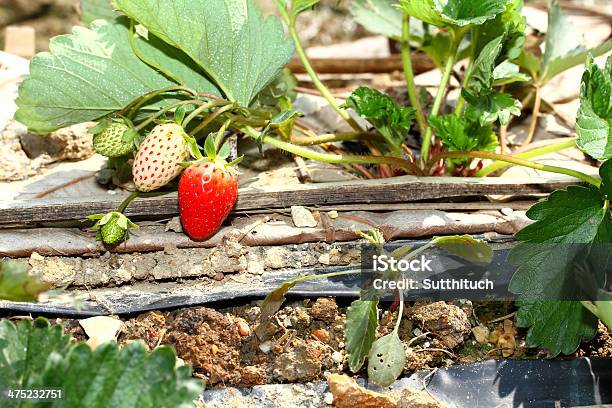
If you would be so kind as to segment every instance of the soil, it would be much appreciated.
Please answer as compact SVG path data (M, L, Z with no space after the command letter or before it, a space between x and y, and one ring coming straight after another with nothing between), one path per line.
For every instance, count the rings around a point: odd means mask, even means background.
M121 344L141 340L151 349L161 345L173 346L182 360L193 366L195 376L206 380L208 388L232 386L247 387L271 383L303 383L326 379L332 373L349 373L344 345L344 329L346 305L338 305L334 298L317 298L289 302L270 319L264 322L259 321L261 300L246 305L216 310L204 306L170 311L152 311L125 320L125 327L118 340ZM495 302L472 303L465 301L453 304L441 302L430 303L420 302L406 307L399 334L406 347L405 374L456 364L463 364L490 359L547 357L542 353L525 346L525 330L516 328L509 319L489 324L485 323L491 316L500 317L513 308L511 303ZM598 357L612 357L612 335L601 324L597 337L580 348L573 356ZM377 333L379 337L392 330L395 314L388 311L390 305L381 305L381 324ZM76 320L63 321L67 331L78 340L86 340L85 334ZM483 340L476 328L486 329L488 336Z

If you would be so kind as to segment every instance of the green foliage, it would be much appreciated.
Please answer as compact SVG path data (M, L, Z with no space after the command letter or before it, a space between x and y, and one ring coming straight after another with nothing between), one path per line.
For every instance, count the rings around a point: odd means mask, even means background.
M495 92L485 95L479 97L475 97L465 91L463 95L469 105L465 113L469 120L480 123L481 126L486 126L498 121L502 125L508 125L510 121L511 116L520 116L522 107L521 103L510 95L505 93Z
M595 334L597 322L590 313L586 313L579 302L574 301L556 302L541 299L562 299L571 298L580 290L571 277L576 276L587 260L592 259L588 264L593 264L599 255L597 246L590 251L588 244L608 243L612 242L612 223L605 199L601 192L593 187L589 188L573 186L554 192L545 200L531 207L527 215L534 223L520 231L515 237L522 242L511 251L509 261L518 267L511 281L510 290L520 296L518 320L519 326L530 327L528 339L530 345L546 347L554 356L560 353L569 354L577 348L581 340L589 340ZM594 274L606 268L592 267ZM596 276L596 281L602 277Z
M355 20L369 31L378 34L397 39L401 37L402 21L402 12L392 1L386 0L355 0L351 2L350 11Z
M435 132L449 152L462 151L494 151L498 144L497 138L493 132L491 126L481 126L479 122L469 120L467 116L458 116L454 114L439 116L432 116L428 119ZM463 159L456 159L457 164L465 160Z
M142 343L137 342L128 344L120 350L116 343L106 343L92 351L87 345L70 343L70 336L63 335L61 325L50 326L45 319L39 318L32 322L23 320L16 325L5 319L0 324L0 389L28 388L32 389L49 388L63 390L64 399L42 403L26 402L7 406L32 407L58 407L73 408L86 407L157 408L193 407L193 402L202 390L201 382L191 378L191 370L187 365L175 369L176 359L173 350L167 347L159 347L149 354Z
M581 302L569 301L520 301L516 303L519 308L516 317L516 326L521 327L530 327L525 341L531 347L545 347L554 357L560 353L567 354L573 353L582 341L591 340L597 332L597 318L582 306Z
M100 20L91 25L91 29L75 27L72 35L60 36L51 40L49 53L41 53L34 57L30 65L30 75L20 86L18 98L16 102L19 108L15 115L16 119L33 131L44 133L53 131L63 127L96 119L122 109L135 98L146 93L173 85L167 78L141 61L133 53L129 44L129 30L124 25Z
M348 355L348 359L349 367L352 372L356 372L362 367L376 337L376 329L378 325L378 313L377 302L373 300L355 300L347 310L346 320L344 332L345 334L345 349Z
M467 84L462 88L462 92L478 97L482 95L490 93L492 88L494 79L493 74L497 59L503 47L502 41L503 35L494 39L484 46L470 68L470 75Z
M406 359L404 346L396 331L393 332L376 340L372 345L368 359L368 377L370 381L382 386L390 386L394 381L403 371Z
M41 293L51 288L50 284L43 282L37 277L29 274L27 264L23 262L13 261L0 261L0 300L4 300L22 302L36 301Z
M461 236L451 236L437 237L432 240L431 243L449 253L460 257L474 263L481 264L490 264L493 258L493 250L485 241L476 239L468 235L463 235Z
M156 2L141 0L115 0L116 6L126 15L142 24L148 31L172 46L184 52L218 85L228 99L238 102L247 107L258 92L275 79L292 56L294 49L291 42L284 38L283 31L279 21L274 17L264 18L253 0L209 0L205 1L179 0L163 0Z
M408 14L420 20L438 27L445 28L457 28L475 25L480 25L494 18L505 10L507 0L484 0L476 2L472 0L450 0L446 1L436 0L401 0L400 3L403 10Z
M501 54L504 59L513 60L519 57L521 53L526 40L525 31L527 26L525 17L521 15L523 4L523 0L510 0L507 3L503 12L499 14L493 19L489 20L477 29L477 37L471 40L475 42L475 49L478 53L489 43L495 39L501 37L503 38Z
M612 56L609 56L603 70L591 60L588 64L582 79L580 102L580 107L577 117L576 129L578 137L577 145L586 153L597 159L607 159L612 157Z
M398 152L401 144L406 137L411 125L412 120L415 118L415 112L413 108L409 107L401 107L389 96L377 90L366 87L358 87L347 100L345 106L354 109L357 114L367 120L378 130L395 152Z

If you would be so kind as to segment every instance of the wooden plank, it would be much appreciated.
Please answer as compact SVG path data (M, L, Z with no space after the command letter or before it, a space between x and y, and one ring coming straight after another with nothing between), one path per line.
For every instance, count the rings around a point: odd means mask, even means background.
M336 183L309 184L269 188L261 187L240 189L235 211L259 209L268 209L289 208L294 205L317 206L344 204L401 203L456 197L468 197L488 195L506 195L517 194L522 195L550 193L554 190L578 183L574 179L562 176L556 177L531 177L527 179L513 178L469 178L404 176L394 178L374 180L360 180ZM121 203L119 198L103 196L96 200L91 197L80 198L18 201L0 204L0 225L20 225L62 221L83 220L87 215L112 211ZM156 219L178 215L177 193L170 193L165 195L135 200L127 209L126 215Z
M389 73L403 70L403 65L401 55L392 55L394 56L379 58L311 58L310 60L316 71L321 74L332 74L349 73L353 74L374 73ZM413 54L412 58L413 68L416 75L434 69L435 65L429 57L424 54ZM288 66L295 74L305 73L305 69L299 59L293 59Z

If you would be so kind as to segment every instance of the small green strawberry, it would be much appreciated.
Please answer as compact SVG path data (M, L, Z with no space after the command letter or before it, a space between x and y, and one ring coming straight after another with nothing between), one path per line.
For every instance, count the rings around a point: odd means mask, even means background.
M96 237L98 239L109 245L116 245L127 240L129 237L129 228L138 228L138 226L132 222L123 214L119 212L111 212L106 214L99 214L88 216L89 219L94 220L98 220L92 228L92 230L97 232Z
M181 173L184 168L180 165L189 159L190 153L189 137L181 126L174 123L165 123L155 127L140 145L139 149L135 157L132 171L134 183L139 191L144 192L148 192L161 188L167 184Z
M96 126L90 129L90 133L94 134L93 141L93 145L96 152L104 156L111 158L124 156L132 152L133 148L133 141L137 131L121 120L107 120L100 123Z

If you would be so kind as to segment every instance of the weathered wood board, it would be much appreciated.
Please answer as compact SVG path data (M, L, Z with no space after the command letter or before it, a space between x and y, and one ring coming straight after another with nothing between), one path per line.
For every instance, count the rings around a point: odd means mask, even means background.
M522 196L547 193L578 183L576 179L564 176L554 177L532 177L524 179L509 178L468 178L403 176L387 179L346 181L339 183L328 183L265 187L248 187L239 190L238 200L234 210L239 211L259 209L278 209L289 208L294 205L318 206L349 204L402 203L458 197L470 197L490 195L517 195ZM17 201L0 203L0 226L37 224L49 222L83 220L87 215L112 211L119 206L121 199L102 195L101 197L82 197L74 199L49 199ZM149 218L163 218L178 215L177 193L169 193L159 196L137 199L127 208L126 216L143 216Z

